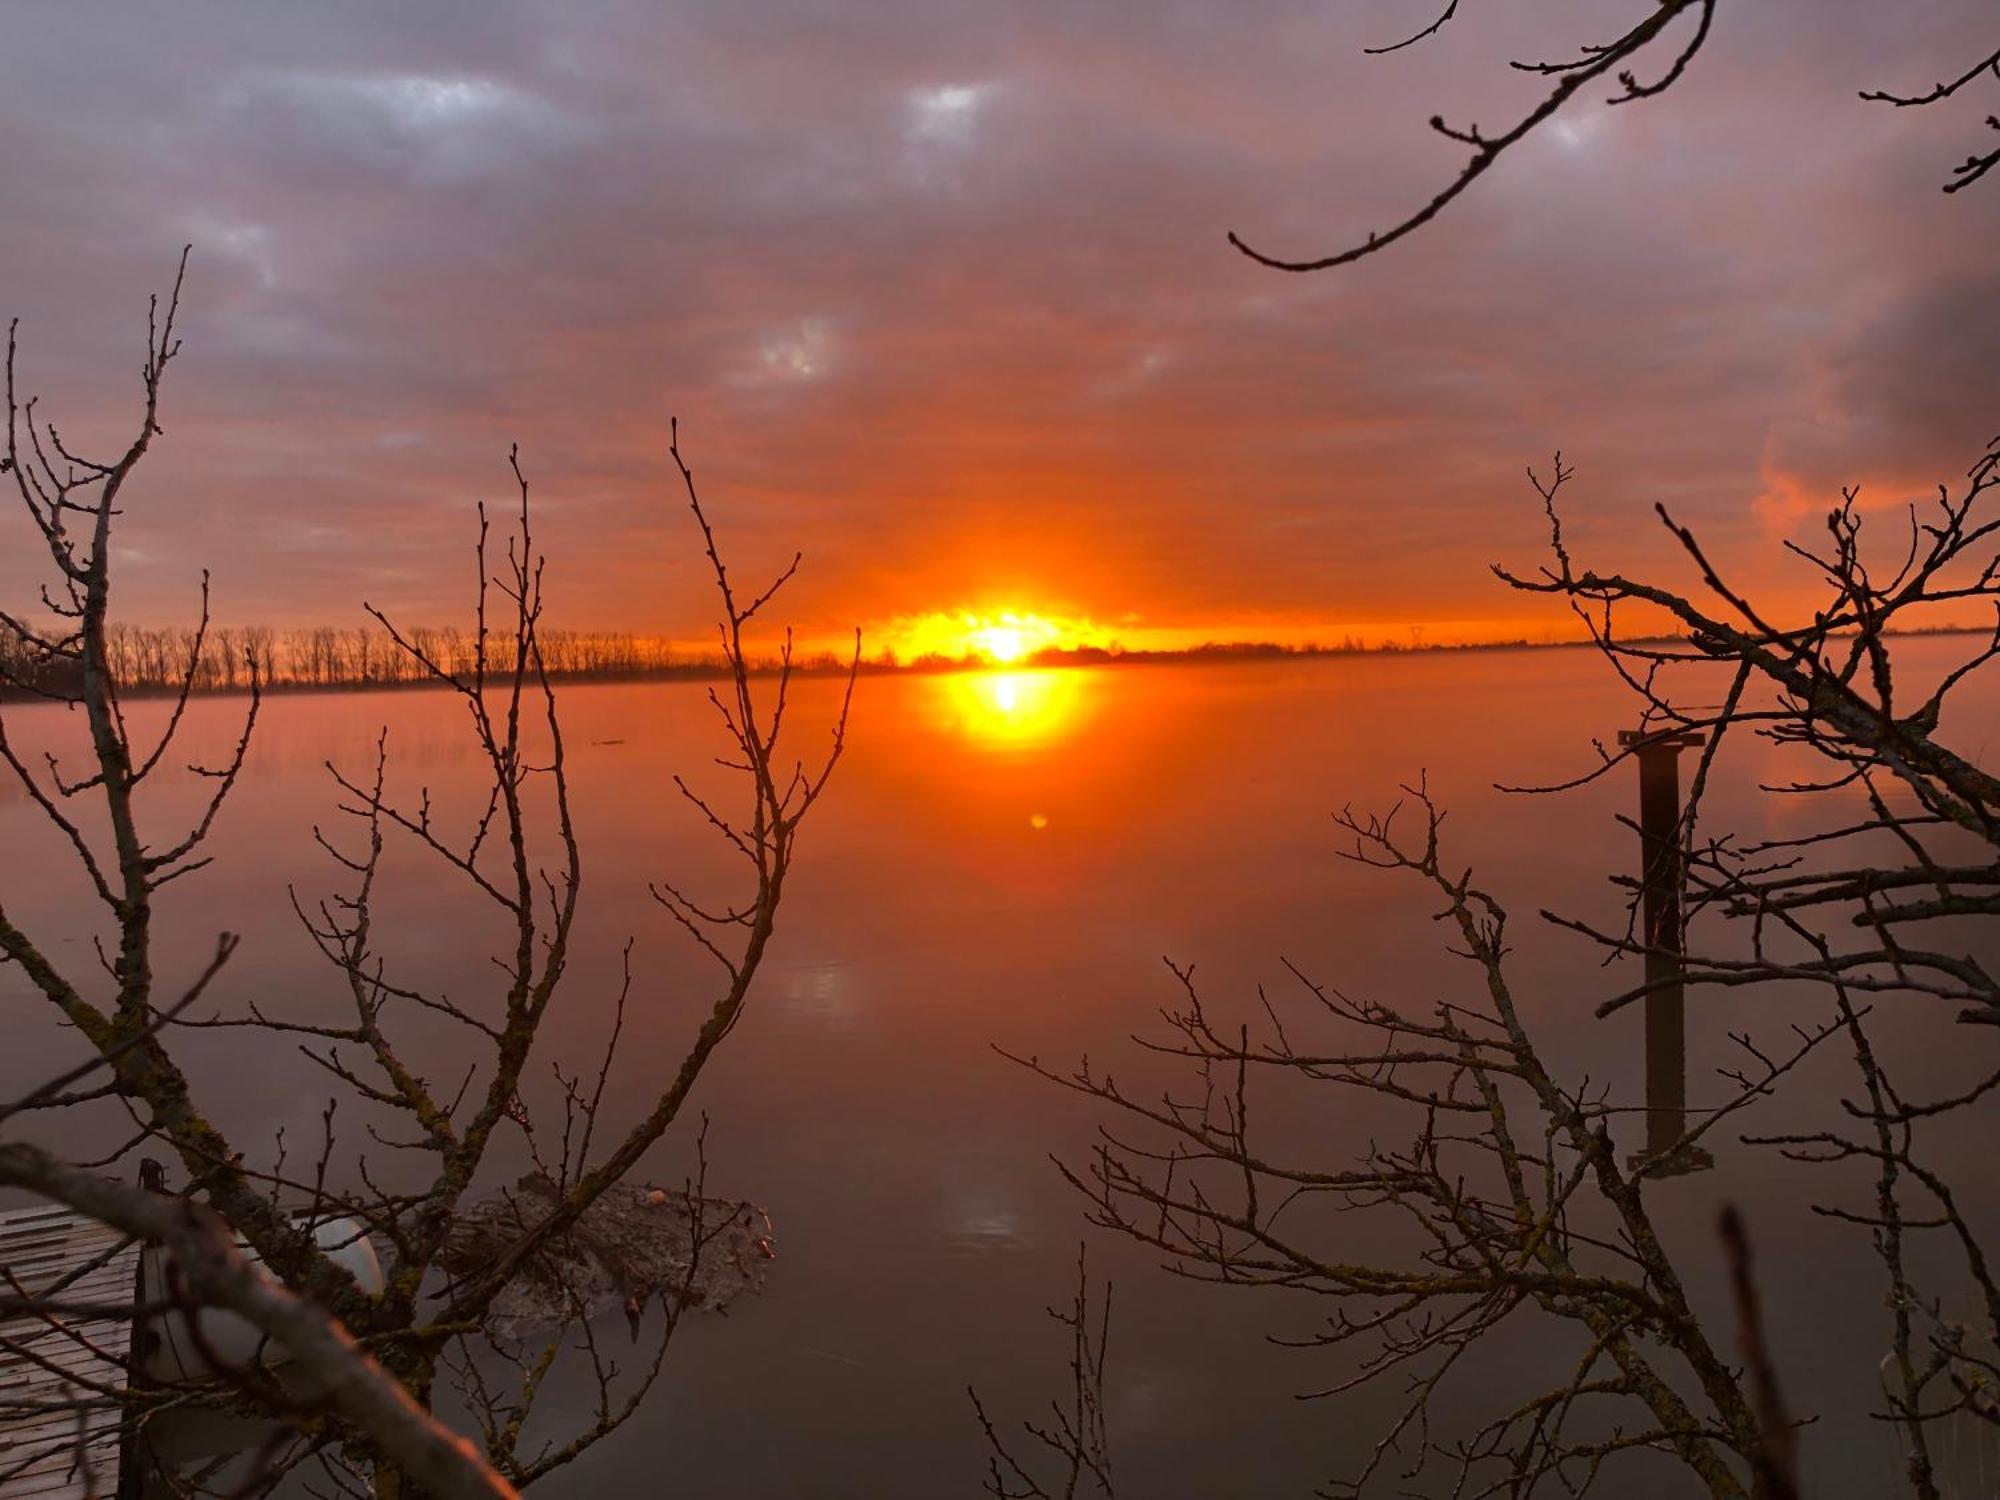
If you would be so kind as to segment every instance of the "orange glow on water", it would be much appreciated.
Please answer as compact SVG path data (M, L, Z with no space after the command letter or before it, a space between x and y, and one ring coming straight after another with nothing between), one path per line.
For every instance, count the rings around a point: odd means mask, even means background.
M1079 730L1088 710L1091 673L1069 669L1032 669L949 674L931 679L929 685L935 696L939 725L980 747L1008 750L1040 748L1062 740Z

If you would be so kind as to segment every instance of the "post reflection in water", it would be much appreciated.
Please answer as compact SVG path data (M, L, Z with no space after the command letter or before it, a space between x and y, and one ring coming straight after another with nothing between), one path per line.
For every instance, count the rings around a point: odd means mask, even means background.
M930 678L939 726L978 746L999 750L1040 749L1078 734L1092 711L1091 685L1095 674L1084 668L971 671Z

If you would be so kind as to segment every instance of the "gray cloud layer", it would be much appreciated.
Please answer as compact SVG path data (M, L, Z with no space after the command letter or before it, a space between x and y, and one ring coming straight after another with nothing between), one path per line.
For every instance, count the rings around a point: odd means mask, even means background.
M1578 110L1395 256L1306 281L1256 269L1222 245L1231 227L1278 251L1323 249L1420 201L1458 159L1422 125L1433 110L1491 125L1533 94L1500 60L1593 36L1602 7L1572 0L1479 13L1426 47L1372 61L1358 52L1421 17L1406 3L740 4L10 6L0 21L0 304L24 317L25 371L74 433L111 433L130 396L144 297L192 241L186 358L168 403L169 438L127 527L131 607L152 619L180 615L204 561L229 619L351 619L361 597L434 619L457 604L471 499L500 496L509 440L540 479L567 621L692 632L704 615L662 463L666 415L675 411L728 527L754 556L810 555L794 608L808 628L1009 595L1103 617L1240 621L1265 613L1326 620L1492 617L1517 607L1484 580L1487 558L1529 552L1537 533L1518 470L1561 444L1588 481L1590 544L1628 559L1653 547L1642 516L1660 498L1744 550L1849 479L1904 493L1955 472L2000 423L1994 258L2000 189L1947 199L1935 189L1983 109L1893 114L1854 99L1860 86L1927 84L1978 38L1981 5L1779 0L1732 8L1684 85L1653 105ZM23 532L8 531L0 585L20 587Z

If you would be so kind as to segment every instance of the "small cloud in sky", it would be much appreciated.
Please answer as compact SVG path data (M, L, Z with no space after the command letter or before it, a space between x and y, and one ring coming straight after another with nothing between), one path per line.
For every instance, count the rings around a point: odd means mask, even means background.
M1105 398L1115 398L1130 395L1151 384L1174 364L1174 353L1167 347L1155 345L1138 351L1095 385L1095 394Z
M789 326L766 331L758 340L756 361L751 383L814 381L830 373L838 358L838 342L829 319L821 316L808 316Z
M1581 150L1591 144L1601 131L1604 116L1598 111L1584 111L1573 114L1558 115L1549 125L1553 137L1560 145L1572 151Z
M409 165L442 177L472 177L568 145L580 132L575 122L547 100L511 84L483 76L382 71L258 70L240 75L221 97L224 114L273 115L323 151L380 165Z
M995 88L990 82L923 87L910 91L909 104L912 135L920 140L958 144L967 143L972 139L979 117Z
M982 123L997 92L997 84L983 82L947 84L914 88L905 95L906 168L913 179L926 187L955 187L957 162L976 145Z
M261 290L270 291L276 286L278 277L274 238L269 226L261 223L237 222L197 214L186 221L185 232L188 243L248 270Z
M295 364L306 361L323 365L355 361L381 353L378 345L353 330L340 328L306 310L253 305L224 309L216 315L215 325L227 347L240 355Z

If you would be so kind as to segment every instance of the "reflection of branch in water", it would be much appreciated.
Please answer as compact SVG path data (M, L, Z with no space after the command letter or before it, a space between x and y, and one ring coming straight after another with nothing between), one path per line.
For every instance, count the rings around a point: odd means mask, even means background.
M1076 1289L1067 1308L1048 1307L1045 1312L1068 1333L1070 1390L1068 1402L1050 1401L1050 1418L1044 1423L1024 1421L1021 1428L1053 1466L1053 1474L1044 1474L1036 1453L1020 1459L995 1427L975 1389L967 1388L988 1452L984 1491L998 1500L1050 1500L1059 1495L1067 1500L1088 1491L1108 1498L1114 1494L1104 1408L1104 1372L1111 1312L1111 1285L1107 1280L1098 1296L1093 1318L1093 1295L1087 1269L1086 1246L1078 1244Z
M1566 1081L1549 1067L1515 1000L1505 910L1442 852L1442 812L1419 782L1405 807L1380 818L1341 813L1354 860L1419 881L1436 901L1473 982L1428 1004L1404 1008L1355 998L1305 979L1296 1008L1260 991L1240 1022L1214 1015L1187 969L1174 970L1181 1002L1149 1049L1187 1072L1157 1096L1136 1093L1088 1061L1068 1072L1018 1058L1042 1077L1108 1105L1113 1117L1089 1161L1062 1168L1094 1223L1166 1255L1174 1271L1197 1280L1314 1294L1331 1310L1322 1321L1284 1337L1290 1347L1349 1350L1352 1366L1312 1394L1329 1398L1374 1381L1403 1381L1399 1404L1368 1459L1327 1491L1348 1496L1419 1483L1457 1493L1532 1493L1540 1486L1587 1488L1602 1469L1647 1449L1672 1455L1710 1495L1745 1496L1738 1474L1764 1442L1757 1414L1737 1372L1704 1330L1647 1196L1662 1164L1650 1156L1628 1164L1612 1138L1621 1112L1596 1085ZM1547 1384L1504 1395L1459 1433L1443 1425L1478 1361L1470 1357L1519 1313L1538 1313L1563 1332L1564 1372ZM1362 1091L1407 1116L1406 1145L1378 1140L1351 1162L1320 1161L1314 1143L1273 1123L1320 1090ZM1835 1024L1799 1034L1789 1048L1768 1054L1751 1047L1729 1093L1688 1119L1693 1141L1770 1090L1841 1029ZM1405 1260L1355 1260L1358 1245L1380 1242L1341 1221L1362 1212L1410 1230L1416 1246Z

